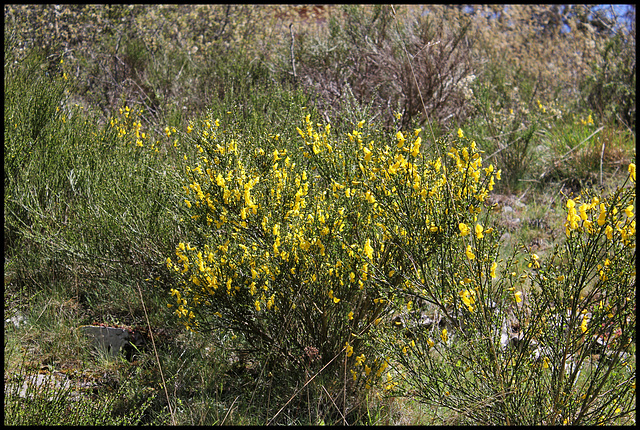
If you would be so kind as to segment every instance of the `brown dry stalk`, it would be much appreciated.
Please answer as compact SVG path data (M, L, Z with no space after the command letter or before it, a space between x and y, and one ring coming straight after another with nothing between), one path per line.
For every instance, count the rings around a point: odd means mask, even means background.
M164 377L161 365L154 340L153 333L149 320L145 304L141 290L138 284L136 284L141 300L149 333L152 343L156 360L159 370L162 381L162 384L164 389L168 407L170 412L172 425L176 426L175 417L171 405L168 394L166 382Z

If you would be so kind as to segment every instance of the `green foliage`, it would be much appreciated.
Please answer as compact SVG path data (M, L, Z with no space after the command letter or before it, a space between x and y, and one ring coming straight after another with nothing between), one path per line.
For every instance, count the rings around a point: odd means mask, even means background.
M603 49L601 61L593 64L591 73L583 80L581 90L587 106L606 122L617 121L635 130L635 123L636 109L635 105L636 91L636 56L635 33L634 29L633 38L620 32L611 38Z
M601 187L605 186L612 173L620 170L630 163L633 150L631 145L635 145L635 138L629 129L604 124L598 127L599 121L593 119L593 115L589 114L585 117L575 118L567 116L559 122L557 127L550 128L544 137L546 143L535 148L534 153L534 159L530 171L530 176L544 184L554 181L560 182L568 189L576 191L597 185Z
M133 390L130 384L125 383L112 393L105 393L96 398L78 392L79 388L74 391L73 383L66 378L59 380L55 374L30 374L24 369L20 369L24 372L14 373L9 381L5 381L4 412L4 424L25 426L42 425L139 425L150 405L150 400L138 405L130 402ZM118 414L118 409L126 409L123 414ZM40 378L42 382L36 383Z
M539 99L533 100L536 95L537 81L526 72L519 70L512 71L495 68L470 86L470 103L474 106L475 114L466 124L469 134L475 138L482 149L504 169L504 187L512 189L518 185L518 181L526 176L532 162L532 147L540 134L540 129L548 128L552 119L561 115L561 111L551 108L548 112Z
M56 284L63 279L83 286L74 292L86 299L98 299L102 304L112 303L110 298L97 295L96 284L105 286L108 292L113 285L127 285L128 295L137 301L137 290L130 284L132 277L140 282L157 272L166 250L160 238L172 236L172 171L155 152L158 148L146 143L151 151L145 151L138 147L150 138L141 129L140 120L118 123L116 119L104 126L99 125L93 114L78 106L68 106L64 93L64 76L50 76L48 71L39 67L39 56L27 56L5 70L5 147L5 244L11 244L6 257L16 260L20 280L36 279L44 285ZM117 289L111 293L121 295Z
M34 152L45 146L45 142L47 131L55 127L55 120L59 115L58 111L63 100L65 85L55 67L50 69L49 60L42 54L34 50L24 58L18 58L15 54L15 39L5 33L5 43L4 122L4 183L5 189L12 186L12 182L19 176L20 171L32 156ZM8 196L5 193L5 203Z

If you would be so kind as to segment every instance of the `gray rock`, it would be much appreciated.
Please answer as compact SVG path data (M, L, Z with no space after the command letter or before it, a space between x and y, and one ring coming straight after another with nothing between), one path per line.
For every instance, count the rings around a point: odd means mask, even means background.
M54 374L36 374L26 376L21 385L14 382L5 383L5 396L17 395L22 398L32 398L40 392L44 392L45 394L49 394L48 400L53 401L56 393L60 393L71 389L72 385L66 376Z
M23 315L17 314L5 320L5 327L10 324L14 324L12 325L17 329L18 329L22 326L26 326L28 322L26 317L21 316Z
M144 343L142 337L129 330L124 328L89 325L78 327L78 331L93 339L96 347L112 357L118 356L122 350L131 349L131 345L140 346Z

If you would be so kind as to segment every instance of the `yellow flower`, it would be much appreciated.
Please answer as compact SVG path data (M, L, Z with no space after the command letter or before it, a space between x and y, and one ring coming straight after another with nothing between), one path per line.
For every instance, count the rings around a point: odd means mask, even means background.
M581 326L580 326L583 333L587 331L588 329L588 324L589 320L587 314L584 314L583 317L581 324Z
M376 200L374 196L373 196L369 190L367 190L367 192L365 194L365 198L368 202L372 204L376 202Z
M457 134L459 138L463 138L464 136L463 130L460 127L457 132Z
M628 218L632 218L634 214L633 213L633 205L629 205L626 209L625 207L625 213Z
M414 143L411 151L411 155L415 157L416 156L418 155L420 149L421 143L421 137L418 137Z
M464 290L459 293L464 304L468 307L469 311L473 312L474 308L473 304L475 303L475 299L474 298L475 294L475 290Z
M357 124L358 129L359 128L363 128L364 124L365 124L365 120L363 120L361 121Z
M605 232L607 239L612 240L613 238L613 228L609 225L607 225L605 229Z
M608 277L607 277L606 273L602 270L599 271L600 278L602 281L606 281Z
M482 225L478 224L476 224L475 229L475 231L477 239L479 239L483 238L483 229Z
M495 262L493 262L491 266L490 273L491 278L496 278L496 274L495 271L497 267L497 263Z
M532 267L533 265L533 268L538 269L540 268L539 259L538 255L534 253L535 254L531 254L531 259L532 261L533 262L529 263L528 267Z
M472 249L471 245L467 245L466 251L465 252L468 259L471 260L475 259L475 256L473 252L472 253Z
M353 347L349 345L348 341L346 344L345 343L347 357L350 357L353 353Z
M385 360L380 366L376 372L376 377L381 377L383 372L385 371L388 366L388 362ZM412 340L410 343L411 347L415 348L415 342ZM391 375L387 374L387 380L390 380L389 376Z
M447 328L443 329L441 334L441 338L444 343L447 343L448 337Z
M364 251L366 256L371 260L373 259L373 249L370 244L370 239L367 239L364 246Z
M401 131L397 131L399 132L396 134L398 141L397 147L400 148L404 145L405 139Z
M348 319L351 320L355 319L354 318L354 314L353 311L350 311L348 315Z
M636 166L634 163L630 163L628 169L628 171L630 175L633 182L636 182Z
M604 224L606 220L606 208L604 204L605 203L600 203L599 208L600 211L599 216L597 220L598 225L600 226L604 225Z
M518 303L522 302L522 292L520 291L518 291L514 293L514 295L516 303Z
M365 359L365 355L364 354L360 354L362 355L356 357L356 363L355 361L356 366L362 365Z
M364 159L366 163L370 161L372 157L372 153L367 147L363 147L363 151L365 155Z
M586 221L588 219L587 210L590 209L590 205L586 203L582 203L579 208L579 212L580 218L584 221Z
M467 225L463 223L461 223L460 222L459 227L461 234L462 238L463 237L469 234L469 230L470 231Z

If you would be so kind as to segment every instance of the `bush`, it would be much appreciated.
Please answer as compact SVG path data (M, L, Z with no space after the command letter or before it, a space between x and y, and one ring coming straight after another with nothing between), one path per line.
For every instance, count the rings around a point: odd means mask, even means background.
M470 42L467 37L468 23L460 27L398 7L397 12L404 18L396 17L397 10L385 5L370 6L344 5L342 16L335 14L330 20L328 33L302 39L296 52L300 81L318 96L317 107L329 117L334 118L342 105L352 97L361 105L372 107L372 113L389 129L397 122L393 114L402 113L401 127L405 129L415 122L423 124L427 121L442 122L463 121L467 112L463 88L472 71L470 56ZM349 117L350 121L357 122L356 118Z
M179 286L172 290L177 314L191 330L209 330L220 326L241 335L271 374L288 375L291 387L307 382L309 376L320 370L332 383L326 388L344 416L356 409L359 396L382 377L388 361L377 353L370 329L380 323L391 301L404 290L403 272L412 266L402 250L409 242L420 242L426 259L436 248L444 246L458 224L452 214L459 214L460 219L470 220L492 187L496 173L492 166L483 170L474 142L468 148L454 142L448 156L439 156L448 146L443 140L423 154L421 128L410 134L398 133L391 147L368 133L362 120L346 139L335 139L329 125L314 124L308 114L298 140L280 140L279 135L261 139L254 146L239 139L217 119L207 118L192 125L184 139L199 150L199 156L185 167L185 184L188 236L176 246L175 257L167 259L167 267L179 277ZM410 229L400 227L407 216L414 222ZM345 390L350 398L338 394Z
M33 50L24 58L20 58L16 55L15 38L5 33L4 110L4 182L5 190L10 189L24 167L33 155L33 151L43 146L47 131L53 127L56 119L60 116L59 109L64 97L66 83L61 78L60 64L54 61L52 66L45 53L39 50ZM8 196L5 192L5 205Z
M144 284L143 279L157 276L167 251L162 248L172 242L174 191L172 170L163 162L166 150L161 152L142 125L139 112L126 106L107 125L100 125L97 115L69 102L64 60L56 58L54 70L50 70L39 54L29 54L23 58L15 57L5 71L5 193L4 200L6 253L18 269L17 282L29 286L30 295L60 283L74 284L74 296L82 300L94 300L93 304L102 315L115 311L111 294L124 297L130 302L138 303L138 292L131 283L133 278ZM95 285L105 286L106 290L95 289Z
M238 101L255 78L252 70L265 71L260 60L274 48L272 28L261 24L272 18L274 7L255 7L251 5L162 5L150 7L143 5L9 5L5 9L6 34L12 33L21 56L35 47L64 58L69 67L68 74L74 78L71 87L75 102L87 106L91 106L102 112L104 120L123 105L144 107L143 122L147 125L169 124L173 126L181 125L181 120L220 100L231 99L234 95Z
M449 408L463 423L520 425L589 424L619 424L628 421L635 408L635 186L627 186L630 180L635 184L635 167L632 163L627 181L607 198L586 191L580 196L567 200L566 240L543 259L525 248L503 259L497 253L499 235L461 225L460 232L450 245L438 248L431 259L421 259L425 252L412 242L402 249L416 265L406 276L414 296L436 308L442 316L426 323L423 313L404 314L407 336L391 336L387 344L398 374L399 387L403 386L424 403ZM399 220L401 228L410 228L412 216Z

